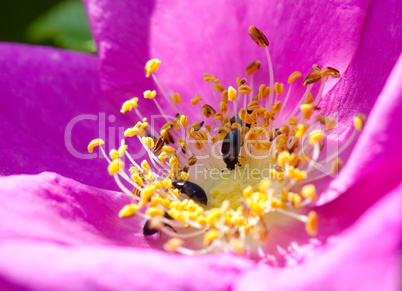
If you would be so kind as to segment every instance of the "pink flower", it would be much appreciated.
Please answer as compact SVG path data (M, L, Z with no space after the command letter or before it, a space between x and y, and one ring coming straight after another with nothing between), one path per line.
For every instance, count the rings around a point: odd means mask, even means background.
M276 290L369 289L397 290L399 282L402 221L400 216L402 155L400 150L401 132L398 120L402 107L402 60L399 56L402 46L402 25L399 15L401 3L389 1L360 1L313 3L294 1L269 3L265 1L221 3L217 1L203 1L197 4L172 1L148 1L144 4L132 1L87 0L86 6L99 52L98 57L53 49L11 44L0 45L0 116L1 130L0 173L7 176L0 179L0 285L3 289L161 289L218 290L222 289L253 290L271 288ZM268 35L276 79L283 82L295 69L308 73L313 63L325 66L333 66L342 72L342 78L330 81L320 106L325 115L338 114L340 141L345 141L351 130L351 120L357 112L371 113L364 130L339 177L321 182L319 204L314 208L320 218L319 245L309 243L302 234L284 229L274 241L278 246L294 241L309 248L282 258L277 267L261 264L230 254L220 254L190 257L166 253L152 247L159 246L159 239L145 239L140 231L141 218L119 219L117 213L131 200L123 194L97 188L117 189L105 169L104 160L83 160L71 156L84 153L88 141L100 134L94 130L103 117L108 125L129 127L133 121L128 118L108 119L132 93L138 95L154 86L144 75L143 68L146 61L156 56L164 62L157 74L163 87L180 91L182 96L210 95L203 84L198 82L202 73L207 72L217 76L227 85L232 84L250 62L261 57L261 50L245 35L249 25L255 25ZM266 82L267 70L263 65L254 82ZM148 114L155 108L141 106L141 113ZM296 86L293 97L298 95L304 88ZM299 100L291 99L289 104L292 109ZM84 120L72 119L85 113ZM72 142L64 135L71 131ZM9 176L12 174L36 174L24 176Z

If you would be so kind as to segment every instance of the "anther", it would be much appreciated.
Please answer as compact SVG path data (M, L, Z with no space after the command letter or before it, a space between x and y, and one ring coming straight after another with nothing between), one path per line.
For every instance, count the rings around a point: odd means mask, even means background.
M331 118L325 117L325 126L327 130L331 130L336 124L336 120L333 118Z
M213 109L210 105L206 104L205 103L202 107L203 113L203 115L207 118L211 117L211 114L213 117L216 113L215 109Z
M258 29L254 26L250 26L248 32L253 41L256 42L259 47L264 48L270 45L265 35Z
M250 102L247 106L249 110L255 110L260 108L262 106L258 103L260 102L255 101L251 101L253 102Z
M314 130L310 133L309 137L309 141L312 145L318 142L324 141L325 135L321 130Z
M359 113L354 118L354 126L357 131L362 131L363 128L366 121L367 117L365 114Z
M302 84L306 85L314 83L318 81L322 78L329 77L338 78L341 76L338 70L334 69L335 68L327 67L322 69L316 65L313 65L313 71L310 72L305 79Z
M187 158L187 162L189 166L191 166L195 164L196 164L197 160L197 158L194 154L192 155L191 156Z
M144 97L144 98L148 99L152 99L155 98L156 94L156 91L154 90L152 91L148 90L143 93Z
M247 79L245 78L240 79L238 76L236 79L236 84L239 86L244 85L247 81Z
M156 207L151 207L146 210L146 215L148 215L152 217L159 216L163 216L165 213L163 209Z
M312 236L314 236L317 234L318 228L318 217L316 212L315 211L311 211L308 213L307 220L306 225L305 225L307 233Z
M227 103L223 102L220 102L220 112L224 114L225 113L227 112L228 108L228 107ZM215 115L214 118L215 120Z
M123 103L122 107L120 111L120 112L124 114L125 113L132 110L134 108L138 106L138 98L135 97Z
M171 238L173 239L169 239L169 241L164 245L164 249L169 252L176 252L178 248L182 246L183 242L183 240L176 238Z
M280 95L284 94L284 84L282 83L276 82L274 85L274 89L276 93Z
M217 91L221 93L225 90L222 84L219 82L220 83L215 83L214 87Z
M281 109L281 103L280 101L276 101L274 105L272 107L272 113L276 113L280 111Z
M231 86L228 89L228 98L231 102L232 101L236 100L237 96L237 93L235 89Z
M124 168L124 163L119 159L115 159L109 164L108 169L109 174L112 175L117 174L120 170Z
M154 145L154 140L150 137L143 137L142 140L145 146L150 149L154 147L155 143Z
M93 140L89 143L88 147L88 151L89 153L93 153L93 151L94 147L103 145L104 143L105 142L101 139L98 138Z
M315 201L317 199L317 195L315 186L312 184L308 184L303 187L301 191L301 196L306 199L308 198L312 200L310 201Z
M119 213L119 217L121 218L126 217L130 217L134 215L139 211L142 206L142 204L136 204L132 203L132 204L125 205L120 211Z
M179 94L178 93L174 93L173 95L172 93L172 97L171 95L173 103L178 104L182 103L181 102L181 98Z
M303 113L303 117L307 120L309 120L314 111L315 111L316 107L314 104L302 104L300 107L300 109Z
M199 94L195 94L197 95L195 97L191 99L191 104L193 105L197 105L198 103L198 102L202 101L202 99Z
M158 59L152 59L146 63L145 68L146 77L149 77L153 72L157 71L161 63L162 62Z
M296 125L297 123L297 118L295 117L290 117L288 121L288 124L291 125Z
M203 74L204 78L204 81L209 82L215 82L215 83L219 82L219 79L210 74L206 73Z
M260 61L254 61L247 66L245 71L246 75L250 75L254 72L258 70L259 70L261 63Z
M164 145L164 139L161 137L159 137L156 141L155 146L153 152L155 154L159 154L159 153Z
M298 78L301 78L302 76L301 72L297 71L294 72L290 75L288 79L288 83L291 84Z
M180 124L185 127L189 126L188 125L189 119L188 121L188 116L184 115L181 115L180 118Z
M238 92L241 93L248 95L251 93L252 89L252 88L246 85L240 85L238 88ZM233 101L232 99L231 101Z
M331 173L336 174L340 173L339 172L343 167L343 161L339 158L338 158L332 162L331 167Z

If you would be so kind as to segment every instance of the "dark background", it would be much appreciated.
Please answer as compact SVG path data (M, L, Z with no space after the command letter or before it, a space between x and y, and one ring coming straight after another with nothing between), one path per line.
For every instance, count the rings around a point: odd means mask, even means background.
M5 42L14 42L53 46L69 49L94 52L93 44L83 6L80 0L16 0L12 1L2 1L0 8L0 41Z

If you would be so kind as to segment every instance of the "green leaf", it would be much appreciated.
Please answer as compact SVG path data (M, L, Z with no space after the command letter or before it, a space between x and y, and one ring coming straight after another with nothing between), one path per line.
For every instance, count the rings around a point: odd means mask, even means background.
M96 51L83 5L81 1L73 0L66 0L54 6L44 14L34 21L27 29L27 35L30 40L38 44L48 44L50 43L58 47L89 52L94 52Z

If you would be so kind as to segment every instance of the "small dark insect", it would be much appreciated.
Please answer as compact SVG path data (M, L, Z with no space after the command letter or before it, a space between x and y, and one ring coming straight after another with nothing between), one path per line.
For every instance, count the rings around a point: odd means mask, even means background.
M232 117L230 120L230 122L231 124L238 123L242 126L243 125L243 121L240 118L238 114L237 115ZM251 125L247 123L246 122L246 127L249 128L251 127ZM254 111L252 110L248 110L246 111L250 114Z
M154 234L158 232L160 232L156 229L150 228L150 220L147 220L144 226L143 227L143 235L145 236L149 236ZM169 214L165 212L165 213L164 217L171 220L172 218ZM170 227L174 232L174 229L169 225L165 224L165 226Z
M241 146L241 134L240 129L236 128L236 129L231 130L225 137L222 143L222 149L221 147L222 157L223 159L226 164L228 169L230 170L234 170L236 165L240 163L239 162L238 160Z
M178 189L185 194L191 199L198 203L200 203L206 205L208 201L207 196L203 188L196 184L195 183L183 180L177 180L179 181L175 181L172 183L174 188Z

